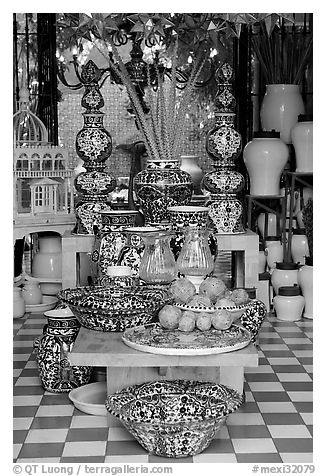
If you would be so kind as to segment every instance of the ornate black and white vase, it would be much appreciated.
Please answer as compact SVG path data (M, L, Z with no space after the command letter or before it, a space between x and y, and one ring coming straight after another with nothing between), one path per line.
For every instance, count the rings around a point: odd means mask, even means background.
M42 386L48 391L56 393L68 392L73 389L88 383L91 376L92 367L86 366L71 366L69 361L68 354L72 349L73 344L77 337L80 327L79 323L69 309L65 308L46 312L48 324L44 326L43 334L34 341L34 350L37 355L37 363Z
M92 60L89 60L83 68L81 75L81 81L85 88L81 103L86 110L83 114L84 123L83 128L76 134L76 151L79 157L83 160L86 171L78 175L75 179L75 187L79 195L79 198L75 208L75 212L77 220L75 232L79 234L93 234L93 225L100 227L101 223L100 214L101 211L106 211L111 209L108 195L116 186L116 182L115 177L104 170L106 166L105 162L111 154L112 150L112 140L110 135L103 125L104 113L98 110L104 106L104 101L100 91L100 87L98 83L102 76L104 71L98 68Z
M243 327L251 332L252 337L251 339L253 343L255 343L260 329L267 313L267 308L265 304L260 300L254 299L250 305L240 317L240 321Z
M168 223L169 218L168 207L179 205L186 205L190 202L193 190L193 184L190 174L180 169L178 160L160 162L149 159L147 163L147 168L136 175L134 182L134 188L144 214L146 225L155 225L164 223Z

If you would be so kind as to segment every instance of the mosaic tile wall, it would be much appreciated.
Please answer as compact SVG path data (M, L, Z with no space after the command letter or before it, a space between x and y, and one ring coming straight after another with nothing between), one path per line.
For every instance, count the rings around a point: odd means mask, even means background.
M126 110L129 101L125 89L106 81L101 90L106 104L102 110L106 115L104 119L104 125L111 135L113 142L113 149L112 154L108 162L117 177L129 175L130 157L128 153L116 148L118 144L129 144L140 138L134 122L134 118L129 115ZM60 85L60 89L62 93L62 100L58 105L59 129L59 144L67 147L69 152L69 160L70 166L74 167L82 163L75 151L75 139L77 132L81 129L83 122L81 99L84 90L73 91ZM212 125L212 119L207 119L207 110L208 106L202 107L198 101L193 101L189 108L182 146L182 155L199 155L198 164L205 172L212 169L211 161L205 150L205 133L199 128L199 122L205 123L205 131Z

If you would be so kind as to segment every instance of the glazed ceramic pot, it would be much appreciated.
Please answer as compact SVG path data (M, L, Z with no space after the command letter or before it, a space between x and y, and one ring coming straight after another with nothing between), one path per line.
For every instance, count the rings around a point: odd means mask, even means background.
M296 263L276 262L276 266L271 276L271 281L275 294L278 294L279 288L283 286L291 286L298 285L298 266Z
M245 146L243 153L243 158L250 177L250 194L259 196L270 195L280 195L280 178L288 159L289 152L287 147L280 138L280 133L273 131L267 131L265 132L256 132L252 141Z
M265 131L269 131L273 129L279 132L281 140L287 144L291 143L291 130L297 121L298 115L304 114L305 109L302 97L299 89L299 85L287 84L271 84L266 86L266 92L262 102L260 113L262 128Z
M39 278L46 278L57 280L62 280L62 259L61 236L44 236L39 238L38 242L39 250L35 253L32 264L32 272L34 277ZM41 284L41 289L43 294L50 295L55 295L62 287L61 283L46 282Z
M180 169L185 172L189 173L192 179L194 190L193 188L194 194L199 195L201 194L201 182L204 174L201 168L199 167L198 162L199 156L193 155L181 155L181 162Z
M293 262L303 265L305 264L305 256L309 257L309 250L307 237L304 229L294 229L292 233L291 249L291 253Z
M130 227L135 226L135 222L138 212L133 210L109 210L100 212L101 218L101 232L120 231L126 227Z
M48 391L56 393L64 392L68 392L72 389L88 383L91 376L91 367L87 366L70 366L68 354L72 349L73 344L77 337L79 330L80 324L68 307L45 312L45 316L48 322L43 331L43 335L36 339L34 343L34 349L37 355L37 362L42 386Z
M279 262L283 261L283 252L284 254L283 246L280 240L280 237L276 236L267 236L265 240L265 250L267 257L267 264L270 271L274 270L276 267L276 263Z
M305 306L303 316L310 319L313 319L313 266L309 263L311 263L311 259L306 257L306 264L299 269L298 276L298 283L300 287L305 300Z
M242 148L242 140L241 135L234 127L235 113L221 113L219 112L215 114L216 126L207 133L206 142L206 150L210 157L217 162L218 167L230 167L234 166L234 162L238 158Z
M150 159L147 161L147 168L136 175L134 179L134 189L140 203L141 208L145 218L145 225L154 225L164 223L168 223L168 207L179 205L186 205L190 202L193 190L193 184L190 174L180 169L178 160L160 162Z
M32 280L32 281L26 281L22 290L22 295L26 305L34 305L41 304L42 300L42 292L40 287L40 283L37 281Z
M13 318L20 318L24 316L26 307L25 302L22 295L22 291L20 287L14 286L13 289Z
M260 233L263 238L265 235L270 236L275 236L277 233L277 217L275 213L266 213L262 212L264 213L260 213L257 219L257 225ZM282 228L283 222L283 221L280 217L279 222L280 220L280 228ZM267 216L267 228L265 233L265 228L266 214Z
M297 321L301 319L302 314L305 302L304 296L300 295L300 290L298 286L284 286L280 287L278 291L278 295L273 298L273 304L276 315L278 320L285 321Z
M243 206L241 201L237 198L235 194L220 194L218 195L212 194L210 198L206 201L206 205L209 209L209 218L215 231L219 234L237 234L245 232L243 224Z
M296 172L311 173L313 172L313 126L312 115L298 115L298 121L293 127L291 131L291 137L293 145L295 150L296 164Z

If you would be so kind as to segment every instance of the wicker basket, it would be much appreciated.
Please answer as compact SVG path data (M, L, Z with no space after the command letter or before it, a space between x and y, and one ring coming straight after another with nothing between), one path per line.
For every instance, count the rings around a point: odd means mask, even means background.
M215 435L225 422L227 415L236 410L243 402L243 397L238 392L223 385L210 382L199 382L180 380L166 381L162 380L129 387L108 397L106 401L106 407L109 412L120 419L124 426L149 453L165 457L178 458L198 454L208 447Z

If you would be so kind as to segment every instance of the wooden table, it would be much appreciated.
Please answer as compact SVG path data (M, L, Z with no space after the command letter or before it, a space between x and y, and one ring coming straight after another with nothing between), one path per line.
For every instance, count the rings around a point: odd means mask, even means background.
M103 366L107 368L107 389L109 394L127 386L153 380L183 378L204 381L211 381L225 384L243 393L244 367L258 367L258 353L252 342L245 348L232 352L213 355L173 356L147 353L138 351L127 346L121 341L121 333L107 333L90 330L82 327L75 342L70 355L70 364L77 365ZM109 414L109 426L119 426L118 421Z

